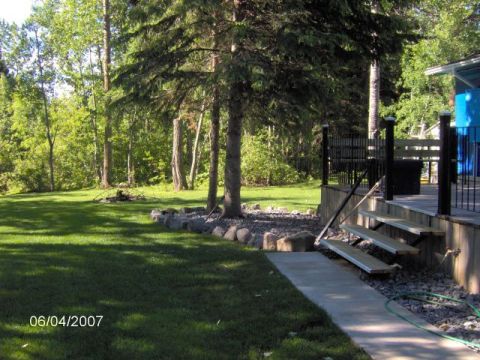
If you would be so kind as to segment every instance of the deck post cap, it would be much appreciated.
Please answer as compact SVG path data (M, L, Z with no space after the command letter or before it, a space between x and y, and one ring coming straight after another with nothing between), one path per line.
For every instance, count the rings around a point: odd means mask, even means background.
M322 125L323 128L328 128L329 126L329 124L327 123L325 123L323 124Z
M392 116L389 116L385 117L386 122L387 121L390 121L395 122L396 120L396 118Z
M447 110L444 110L439 112L439 116L442 117L451 116L451 112Z

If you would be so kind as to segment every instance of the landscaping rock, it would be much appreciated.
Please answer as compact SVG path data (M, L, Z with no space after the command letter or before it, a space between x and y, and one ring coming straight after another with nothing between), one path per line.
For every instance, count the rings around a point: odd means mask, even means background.
M160 222L163 221L163 216L160 211L161 210L155 209L151 211L150 216L152 220L156 222Z
M243 210L247 210L248 209L248 205L246 203L242 203L241 205L241 209Z
M313 250L315 239L315 235L308 231L302 231L293 235L284 237L278 240L276 244L277 248L277 251L288 252L302 252L309 251Z
M243 244L248 244L248 242L252 239L252 235L249 229L247 228L241 228L236 231L236 236L238 241Z
M252 210L260 210L261 208L262 207L258 204L254 204L252 207Z
M254 237L253 237L248 241L247 246L252 247L256 247L256 241Z
M163 222L165 226L172 230L176 230L187 229L188 221L188 219L182 216L177 216L169 214L164 217L164 222Z
M173 218L173 215L169 214L162 215L163 217L163 225L166 225L164 226L169 227L169 224Z
M277 241L277 236L274 234L270 232L266 232L263 236L263 241L262 246L263 250L266 250L275 251L277 247L276 243Z
M236 233L237 231L237 226L235 225L232 226L231 225L224 235L223 238L231 241L236 241L237 239Z
M271 206L268 206L265 211L268 212L273 212L274 210L275 209Z
M208 232L209 228L209 227L205 222L203 219L191 219L193 220L189 220L187 226L187 230L197 233L201 233Z
M299 210L294 210L290 212L292 213L290 214L295 215L300 215L301 214Z
M252 240L249 241L254 241L254 246L258 249L262 249L263 247L263 236L260 234L254 234Z
M310 216L314 216L316 213L317 212L313 209L307 209L306 214Z
M221 226L215 226L213 230L212 231L211 235L214 235L212 236L223 238L224 234L226 233L226 229Z
M165 222L165 224L169 229L174 230L180 230L183 228L183 224L178 218L171 216L173 217L168 217Z
M290 211L286 208L278 208L277 207L276 212L281 213L287 213Z

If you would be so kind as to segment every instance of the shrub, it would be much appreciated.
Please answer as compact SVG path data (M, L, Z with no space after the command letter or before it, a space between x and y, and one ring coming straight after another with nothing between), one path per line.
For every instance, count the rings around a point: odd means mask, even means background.
M282 157L280 149L274 141L269 142L265 135L247 135L243 137L242 148L242 162L241 166L242 174L242 183L246 185L282 185L295 183L299 181L299 176L295 169L286 163Z

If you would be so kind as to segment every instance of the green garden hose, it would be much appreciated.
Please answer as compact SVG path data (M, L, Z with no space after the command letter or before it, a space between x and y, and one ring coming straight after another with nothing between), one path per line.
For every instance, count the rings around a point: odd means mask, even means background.
M400 298L408 298L429 303L436 304L442 304L441 302L430 300L424 297L436 298L450 301L467 305L469 307L472 309L475 316L480 317L480 310L473 305L465 301L457 299L447 296L439 294L427 292L404 292L395 295L385 302L385 306L386 310L420 329L441 337L461 343L468 346L480 349L480 343L476 343L459 338L447 335L441 332L432 330L427 328L412 320L398 313L388 305L393 301Z

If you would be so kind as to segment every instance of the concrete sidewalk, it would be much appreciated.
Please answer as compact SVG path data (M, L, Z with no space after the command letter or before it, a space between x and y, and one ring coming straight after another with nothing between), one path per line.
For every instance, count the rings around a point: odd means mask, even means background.
M417 328L387 311L384 306L386 298L361 280L350 269L335 262L316 252L309 253L268 253L267 256L284 275L310 300L329 313L335 323L374 359L429 359L433 360L454 359L480 359L480 356L459 343L439 337ZM394 302L391 306L402 314L432 329L436 329Z

